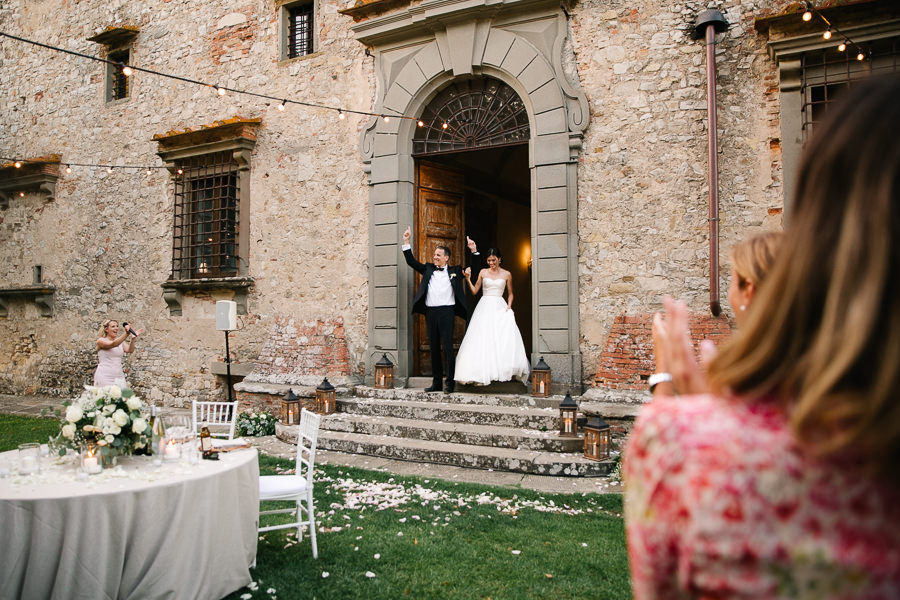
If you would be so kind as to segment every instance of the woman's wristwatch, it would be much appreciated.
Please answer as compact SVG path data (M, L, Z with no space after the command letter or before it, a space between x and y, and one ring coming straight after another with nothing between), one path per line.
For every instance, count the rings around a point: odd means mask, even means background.
M673 378L671 374L667 372L661 372L650 375L648 379L649 389L651 393L655 390L656 386L662 383L672 382Z

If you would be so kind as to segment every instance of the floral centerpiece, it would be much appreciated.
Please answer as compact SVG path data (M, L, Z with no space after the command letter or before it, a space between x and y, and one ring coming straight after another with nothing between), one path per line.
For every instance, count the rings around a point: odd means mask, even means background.
M63 403L64 411L61 415L61 429L59 434L52 440L62 456L68 447L78 451L82 444L92 442L98 446L105 462L115 462L115 457L150 448L151 431L148 423L141 413L144 403L131 389L112 385L103 387L85 386L85 390L78 398Z
M275 429L276 417L266 411L250 412L246 412L239 413L237 424L239 435L244 436L262 436L275 434Z

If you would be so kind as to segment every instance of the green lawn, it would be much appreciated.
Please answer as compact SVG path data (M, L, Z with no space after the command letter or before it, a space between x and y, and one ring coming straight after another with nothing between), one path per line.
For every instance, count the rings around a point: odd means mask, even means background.
M402 477L383 472L327 465L317 468L315 498L319 521L319 560L313 560L308 536L297 544L295 535L282 530L261 535L252 589L242 589L227 598L296 599L492 599L631 598L620 495L548 494L519 489L458 483L418 477ZM54 421L0 415L0 448L9 449L24 441L42 441L57 429ZM260 456L260 467L263 474L285 472L293 467L292 461Z

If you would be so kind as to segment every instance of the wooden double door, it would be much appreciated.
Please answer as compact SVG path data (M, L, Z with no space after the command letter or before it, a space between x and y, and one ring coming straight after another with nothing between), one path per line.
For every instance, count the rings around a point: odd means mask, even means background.
M416 221L413 252L421 263L431 262L435 249L439 246L448 246L451 251L450 265L466 265L465 200L465 175L463 171L442 165L418 160L416 164L416 183L415 206ZM414 318L414 375L431 376L430 350L424 316L416 314ZM454 342L454 353L458 350L465 332L465 322L458 317L455 321ZM414 289L418 289L422 276L415 273ZM469 308L471 312L472 299L470 295Z

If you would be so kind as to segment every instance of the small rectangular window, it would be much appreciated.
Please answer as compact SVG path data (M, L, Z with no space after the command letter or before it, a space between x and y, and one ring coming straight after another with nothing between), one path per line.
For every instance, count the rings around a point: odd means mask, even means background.
M314 8L312 3L303 3L287 7L288 24L287 55L289 59L310 54L314 52L313 36L314 30Z
M123 67L130 62L130 49L123 49L115 51L109 53L107 59L112 62L107 64L107 101L120 100L128 97L130 89L129 79L123 72Z

